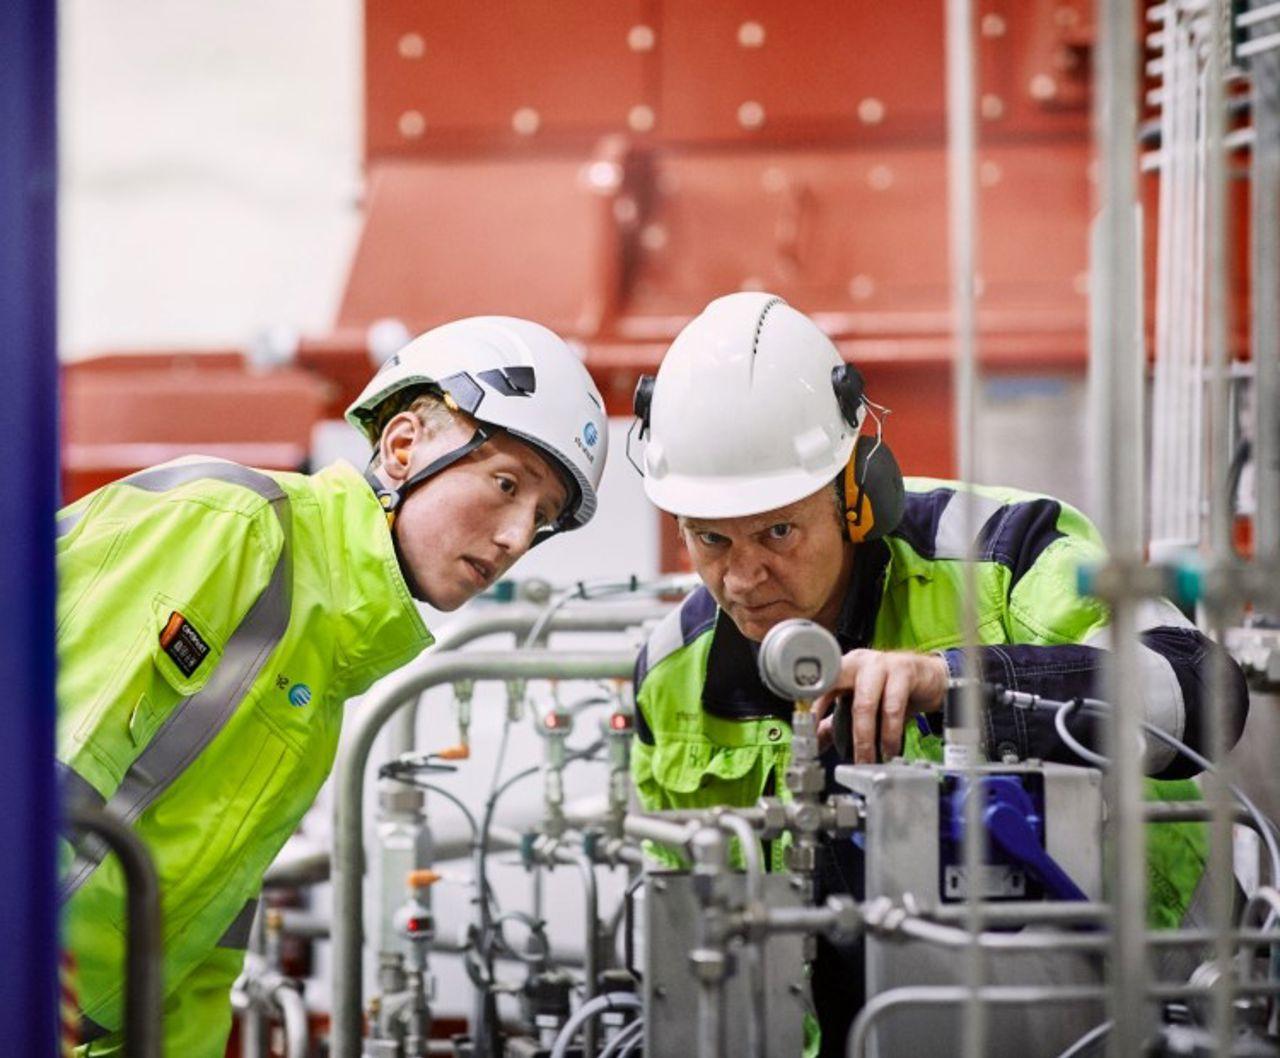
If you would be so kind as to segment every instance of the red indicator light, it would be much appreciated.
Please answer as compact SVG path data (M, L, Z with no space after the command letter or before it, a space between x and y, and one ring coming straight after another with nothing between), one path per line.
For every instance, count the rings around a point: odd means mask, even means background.
M561 726L561 717L555 712L549 712L544 719L545 726L549 729L555 729Z
M427 922L419 918L412 918L408 920L407 929L410 932L420 932L427 928Z
M631 726L631 720L627 715L620 713L614 713L610 719L610 725L613 730L617 731L628 730Z

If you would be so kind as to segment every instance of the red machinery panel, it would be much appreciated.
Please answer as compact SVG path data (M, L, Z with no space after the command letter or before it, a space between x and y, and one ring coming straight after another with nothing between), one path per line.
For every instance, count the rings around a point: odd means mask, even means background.
M604 267L593 249L614 230L607 199L593 189L590 159L554 157L535 160L403 161L381 163L371 175L366 220L339 314L339 327L363 327L381 317L397 317L415 331L460 316L493 313L528 316L558 330L576 334L584 329L583 314ZM612 193L621 168L602 160L602 194Z
M634 108L654 105L644 65L653 45L652 25L645 0L612 0L608 4L583 0L368 0L365 6L366 136L368 157L404 152L423 153L448 147L535 142L575 137L580 141L609 130L625 129Z
M994 142L1027 135L1061 134L1084 139L1088 134L1091 62L1094 37L1091 0L989 0L980 6L976 28L979 60L978 108L981 122L979 137Z
M944 150L937 148L879 148L686 154L666 153L655 159L656 203L639 232L640 263L620 331L626 332L631 317L665 317L689 312L716 295L739 289L769 289L813 311L856 313L861 318L846 329L862 334L946 333L950 298L944 207L947 194ZM1011 147L990 148L981 154L981 236L982 305L1002 315L1007 329L1021 327L1029 331L1084 326L1089 193L1083 144L1050 143L1033 152Z
M924 131L941 132L943 112L943 5L939 3L888 3L842 0L759 0L750 4L663 3L658 49L662 75L658 128L663 137L688 140L774 137L790 135L852 137L879 130L897 137Z
M322 415L330 387L314 373L295 369L278 369L266 372L247 370L241 355L232 353L206 353L193 356L141 355L108 357L66 365L62 379L63 434L63 502L69 502L105 483L153 464L197 452L271 469L298 470L309 458L312 428Z

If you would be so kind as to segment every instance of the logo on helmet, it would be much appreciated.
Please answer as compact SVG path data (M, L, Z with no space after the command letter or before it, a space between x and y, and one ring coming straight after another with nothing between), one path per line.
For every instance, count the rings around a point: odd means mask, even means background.
M312 690L305 684L299 683L293 685L288 692L288 699L293 706L301 708L309 704L312 698Z
M598 430L594 423L589 421L585 425L583 429L583 437L588 447L593 447L598 443L599 437Z

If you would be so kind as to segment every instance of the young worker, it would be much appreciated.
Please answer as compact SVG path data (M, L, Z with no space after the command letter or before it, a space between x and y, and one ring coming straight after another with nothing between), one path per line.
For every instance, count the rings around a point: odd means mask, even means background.
M162 898L165 1053L173 1058L222 1058L230 1025L229 989L239 971L262 875L314 799L334 760L345 703L432 643L414 599L449 612L495 582L534 544L590 521L606 456L606 423L601 397L579 358L553 332L520 318L484 317L455 321L420 336L384 365L346 415L375 447L365 475L341 463L312 476L263 471L202 457L155 467L106 486L63 510L58 521L59 770L65 796L96 804L132 825L156 861ZM64 938L75 959L86 1055L121 1054L125 889L118 863L91 839L64 846Z

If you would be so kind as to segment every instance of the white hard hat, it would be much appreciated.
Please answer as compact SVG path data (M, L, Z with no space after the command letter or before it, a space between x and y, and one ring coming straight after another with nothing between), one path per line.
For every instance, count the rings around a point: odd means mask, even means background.
M861 377L839 354L832 342L810 319L773 294L734 293L714 300L680 332L660 365L646 408L649 442L642 458L646 496L660 509L680 515L714 518L757 514L796 502L835 480L848 464L865 413Z
M597 508L597 491L608 452L607 422L602 397L582 362L564 340L541 325L516 317L487 316L461 319L432 329L416 338L388 360L346 412L347 420L377 446L380 408L389 399L405 391L423 389L439 391L480 424L497 427L538 449L572 483L571 497L555 528L562 531L587 524ZM427 468L433 474L473 449L486 438L480 430L472 442Z

